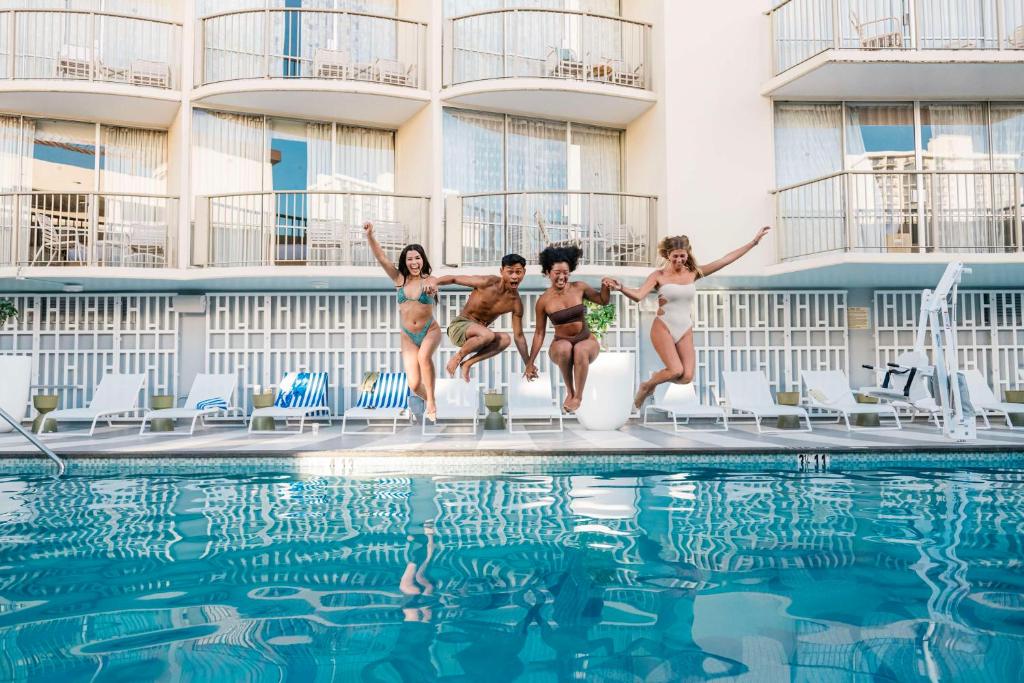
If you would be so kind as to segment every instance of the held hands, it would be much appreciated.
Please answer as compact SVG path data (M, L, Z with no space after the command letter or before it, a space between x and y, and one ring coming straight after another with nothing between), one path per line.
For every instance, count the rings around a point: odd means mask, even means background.
M606 277L601 280L602 286L607 288L612 291L621 291L622 287L622 283L612 278Z
M531 361L526 367L524 373L524 377L529 381L533 381L537 379L539 375L539 373L535 365Z
M771 226L764 226L758 231L753 240L753 244L756 245L764 238L771 229Z

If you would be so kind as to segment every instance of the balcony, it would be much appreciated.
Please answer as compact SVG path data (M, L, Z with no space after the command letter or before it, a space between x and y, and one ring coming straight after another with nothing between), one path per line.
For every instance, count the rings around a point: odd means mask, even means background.
M17 9L0 11L0 110L50 117L102 120L129 125L169 126L180 106L179 77L181 25L168 21L93 11Z
M427 103L425 59L427 24L385 16L337 10L297 9L265 9L227 12L201 18L197 42L202 55L197 61L195 100L212 106L277 115L296 115L322 120L344 119L353 123L400 126Z
M762 92L778 99L851 98L922 99L999 98L1015 92L1009 84L1024 81L1024 0L786 0L769 12L772 37L772 78Z
M172 268L176 265L178 199L167 196L120 193L61 193L27 192L0 194L0 265L35 267Z
M617 17L572 11L533 9L508 9L467 14L449 19L445 26L443 71L446 103L471 108L619 126L627 125L654 104L655 98L651 90L651 25Z
M406 244L424 241L428 219L429 198L419 196L361 192L306 191L277 191L202 197L197 201L193 261L193 265L221 268L236 267L295 266L328 267L377 267L377 263L368 247L362 228L364 221L373 221L378 241L393 260Z
M508 253L520 253L531 263L536 263L539 252L550 244L577 245L583 250L583 265L633 267L645 267L652 264L657 240L657 197L622 193L556 191L490 193L453 196L447 199L445 252L447 265L492 266Z
M1024 208L1024 174L1011 172L913 171L889 172L863 172L847 171L782 188L775 192L780 260L787 261L834 252L905 255L900 261L915 260L913 255L930 253L983 254L1019 253L1023 245L1021 219Z

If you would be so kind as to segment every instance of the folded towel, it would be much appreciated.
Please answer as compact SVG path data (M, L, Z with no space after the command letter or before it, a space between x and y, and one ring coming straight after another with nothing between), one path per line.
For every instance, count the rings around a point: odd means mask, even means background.
M360 392L371 392L373 391L379 377L380 373L376 371L371 371L366 373L365 373L360 386Z

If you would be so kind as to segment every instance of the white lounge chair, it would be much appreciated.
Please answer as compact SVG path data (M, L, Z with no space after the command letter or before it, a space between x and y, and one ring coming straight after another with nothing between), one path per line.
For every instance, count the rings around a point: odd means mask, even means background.
M875 386L859 388L860 393L874 396L891 404L898 409L910 410L912 423L919 413L926 413L940 430L941 428L941 408L931 394L927 384L927 378L931 376L933 370L926 356L910 350L899 355L895 362L896 367L891 367L886 371L879 373L879 383Z
M435 390L435 398L437 405L437 424L428 427L428 420L423 419L422 430L423 435L463 436L476 434L479 418L479 396L480 388L478 383L472 382L468 383L461 379L440 378L436 381ZM471 421L472 432L445 432L443 422L461 422Z
M864 404L856 402L845 371L803 371L802 380L807 390L807 399L809 407L829 413L838 414L840 419L844 421L849 432L855 429L902 429L897 410L890 404ZM891 417L895 424L891 426L859 427L850 424L850 415L873 415Z
M322 418L331 424L330 409L327 403L328 372L296 372L286 374L279 385L273 407L253 409L248 429L252 433L255 418L266 417L288 421L298 420L298 430L282 431L272 433L303 433L306 418Z
M236 374L229 374L198 374L194 380L183 407L148 411L144 416L139 433L145 434L147 424L156 419L187 419L191 420L188 432L160 432L169 435L193 435L197 421L202 420L205 427L205 417L220 413L228 414L235 413L244 414L241 409L231 405L237 382Z
M643 415L643 424L648 426L650 410L664 412L672 422L675 431L728 431L728 417L722 407L701 405L694 384L662 384L656 389L653 402L645 407ZM700 429L689 427L689 421L693 418L714 420L713 427ZM684 428L680 428L680 420Z
M761 422L764 418L788 416L799 417L805 424L803 431L812 431L809 415L805 410L796 406L778 405L773 399L767 377L760 371L732 371L723 373L725 397L730 410L753 415L759 433L789 430L764 429Z
M517 433L551 433L564 431L563 415L552 389L550 374L540 372L535 380L529 381L520 375L511 381L508 388L507 421L507 428L510 433L514 431L513 423L534 423L547 420L547 425L539 426L524 425Z
M990 429L992 426L989 420L989 413L996 416L1003 414L1008 430L1024 430L1024 427L1014 426L1010 418L1010 414L1024 414L1024 404L1000 402L987 382L979 371L973 369L964 371L964 375L966 380L970 401L975 410L977 415L983 419L985 429Z
M410 416L408 404L409 392L407 376L403 371L396 373L380 373L370 390L361 392L354 406L344 411L342 419L342 434L357 434L364 430L353 432L347 430L347 419L366 420L367 428L375 421L391 423L391 433L396 433L399 419L409 420Z
M91 421L89 436L93 435L98 421L104 420L112 427L112 418L121 417L140 412L139 404L139 395L145 382L145 374L107 374L101 380L88 407L57 410L47 414L46 421Z
M4 380L0 388L0 408L16 421L21 422L26 416L30 397L32 366L32 358L28 356L0 356L0 375ZM0 421L0 433L9 432L14 429L4 421Z

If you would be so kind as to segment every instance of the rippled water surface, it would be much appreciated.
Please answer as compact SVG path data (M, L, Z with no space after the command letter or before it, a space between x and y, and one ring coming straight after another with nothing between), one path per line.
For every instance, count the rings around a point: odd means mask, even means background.
M214 467L188 474L76 474L59 482L44 476L0 475L0 679L43 681L333 681L672 681L712 679L827 681L866 680L1020 681L1024 657L1024 471L905 469L845 473L749 472L691 468L635 469L565 465L497 475L333 476L276 472L218 473Z

